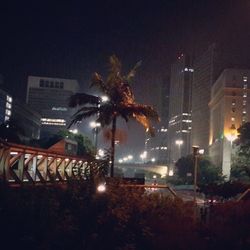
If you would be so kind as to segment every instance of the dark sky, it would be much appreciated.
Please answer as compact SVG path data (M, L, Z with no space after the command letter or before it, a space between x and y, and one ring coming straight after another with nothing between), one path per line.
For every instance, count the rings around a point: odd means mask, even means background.
M142 1L138 0L119 0L45 1L36 0L31 2L23 1L8 1L0 6L0 73L4 74L6 86L17 96L24 99L27 77L29 75L52 76L70 78L75 78L79 80L83 90L87 90L91 75L94 71L105 72L108 56L115 53L122 61L126 70L141 59L143 63L139 71L135 86L135 92L139 101L148 102L154 104L156 99L152 91L157 90L157 85L169 71L170 63L174 61L178 54L187 52L191 54L196 54L205 49L211 42L222 42L227 46L238 49L237 56L242 57L248 64L250 56L250 6L248 0L146 0ZM138 150L141 145L141 139L137 146ZM137 138L141 138L143 132Z

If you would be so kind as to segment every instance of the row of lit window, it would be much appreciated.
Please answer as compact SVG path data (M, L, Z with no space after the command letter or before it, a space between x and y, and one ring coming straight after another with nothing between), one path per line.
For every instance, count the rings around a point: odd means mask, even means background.
M66 126L66 120L62 119L57 119L45 118L41 118L41 122L43 125L47 125L60 126Z
M6 102L5 117L5 121L8 121L10 119L12 106L12 97L8 95L6 97Z
M62 123L66 123L66 120L64 119L57 119L45 118L41 118L41 122L55 122Z
M64 85L64 84L65 83L56 81L54 82L55 81L50 81L41 79L40 82L40 87L51 88L59 88L63 89Z
M176 134L178 134L182 132L183 133L190 133L190 131L192 127L188 127L188 130L183 130L179 131L181 130L176 131Z
M156 148L151 148L152 152L154 150L167 150L167 147L154 147Z
M42 125L46 125L59 126L66 126L66 123L62 123L50 122L42 122Z
M184 68L184 71L187 72L194 72L194 69L190 68L186 68L188 67Z

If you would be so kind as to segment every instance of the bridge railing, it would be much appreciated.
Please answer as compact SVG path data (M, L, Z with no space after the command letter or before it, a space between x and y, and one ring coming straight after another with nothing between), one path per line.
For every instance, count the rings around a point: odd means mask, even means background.
M14 144L10 143L0 142L0 178L7 182L12 183L18 184L25 183L32 183L61 182L66 181L71 178L75 178L79 179L84 177L84 173L94 165L93 159L83 158L73 156L61 154L44 149L30 147L22 145Z

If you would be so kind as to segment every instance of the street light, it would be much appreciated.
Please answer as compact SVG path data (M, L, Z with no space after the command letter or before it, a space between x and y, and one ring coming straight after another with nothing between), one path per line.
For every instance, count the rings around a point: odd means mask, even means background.
M193 152L194 168L194 204L196 204L196 200L197 192L196 194L197 190L196 190L197 188L197 178L198 162L198 158L199 152L198 154L199 146L192 146Z
M108 102L109 101L109 97L107 96L101 96L101 99L103 103Z

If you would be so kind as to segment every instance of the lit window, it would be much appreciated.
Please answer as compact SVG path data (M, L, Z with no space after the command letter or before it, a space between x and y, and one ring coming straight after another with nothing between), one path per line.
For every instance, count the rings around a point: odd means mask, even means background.
M243 81L246 82L247 82L248 78L249 77L243 76Z
M243 97L247 97L247 93L243 93Z
M11 109L12 105L10 103L6 102L6 108Z
M244 84L243 87L243 89L247 89L247 84Z
M244 114L246 114L246 110L244 108L242 112Z
M63 119L57 119L45 118L41 118L41 123L44 125L49 125L62 126L66 126L66 121Z
M243 105L244 107L247 103L247 101L245 100L243 100Z
M5 111L6 115L10 116L11 115L11 111L7 109L6 108L6 113Z
M11 118L9 116L5 116L5 121L7 121Z
M10 104L12 101L12 97L7 95L7 100Z

